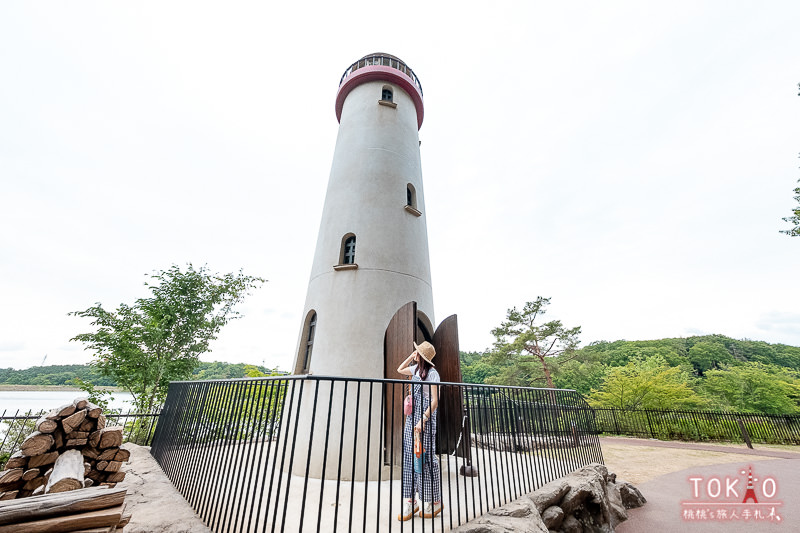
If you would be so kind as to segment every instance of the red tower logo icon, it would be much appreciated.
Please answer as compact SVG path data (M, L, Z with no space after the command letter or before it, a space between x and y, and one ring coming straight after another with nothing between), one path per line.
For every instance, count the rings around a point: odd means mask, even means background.
M754 482L758 481L758 479L753 477L752 470L752 466L750 466L747 471L743 470L740 473L743 475L747 474L747 480L746 491L742 503L747 503L748 499L752 499L753 503L758 503L757 497L756 497L754 489Z

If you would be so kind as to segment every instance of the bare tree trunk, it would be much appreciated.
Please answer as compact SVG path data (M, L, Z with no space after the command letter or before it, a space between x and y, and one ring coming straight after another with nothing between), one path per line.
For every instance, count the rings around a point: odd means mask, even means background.
M547 387L552 389L555 388L552 380L550 371L546 363L544 356L540 354L536 354L542 365L543 371L546 379Z

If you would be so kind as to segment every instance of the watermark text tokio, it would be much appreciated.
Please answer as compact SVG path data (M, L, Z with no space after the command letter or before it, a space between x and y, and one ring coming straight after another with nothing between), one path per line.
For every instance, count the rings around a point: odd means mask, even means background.
M681 502L682 518L688 521L724 521L733 520L781 522L781 517L777 511L783 503L776 499L778 492L778 483L775 477L771 475L756 477L753 473L753 466L740 470L737 475L688 476L687 480L689 485L690 499Z

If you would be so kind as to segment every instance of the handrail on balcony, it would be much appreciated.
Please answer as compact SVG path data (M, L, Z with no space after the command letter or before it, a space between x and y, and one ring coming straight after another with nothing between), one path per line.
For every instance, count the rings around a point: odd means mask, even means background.
M422 87L418 78L411 68L407 66L404 62L393 56L382 54L372 54L362 58L350 65L344 72L340 80L340 87L349 76L358 69L370 66L388 66L406 74L414 83L422 96L423 92Z

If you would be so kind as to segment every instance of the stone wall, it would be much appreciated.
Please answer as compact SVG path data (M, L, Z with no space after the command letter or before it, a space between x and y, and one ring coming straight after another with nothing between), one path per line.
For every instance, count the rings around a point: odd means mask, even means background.
M627 519L627 509L639 507L647 501L639 490L630 483L620 480L603 465L593 463L549 483L537 490L501 507L494 509L486 514L454 530L459 533L503 533L520 532L543 533L553 532L562 533L612 533L617 525Z

